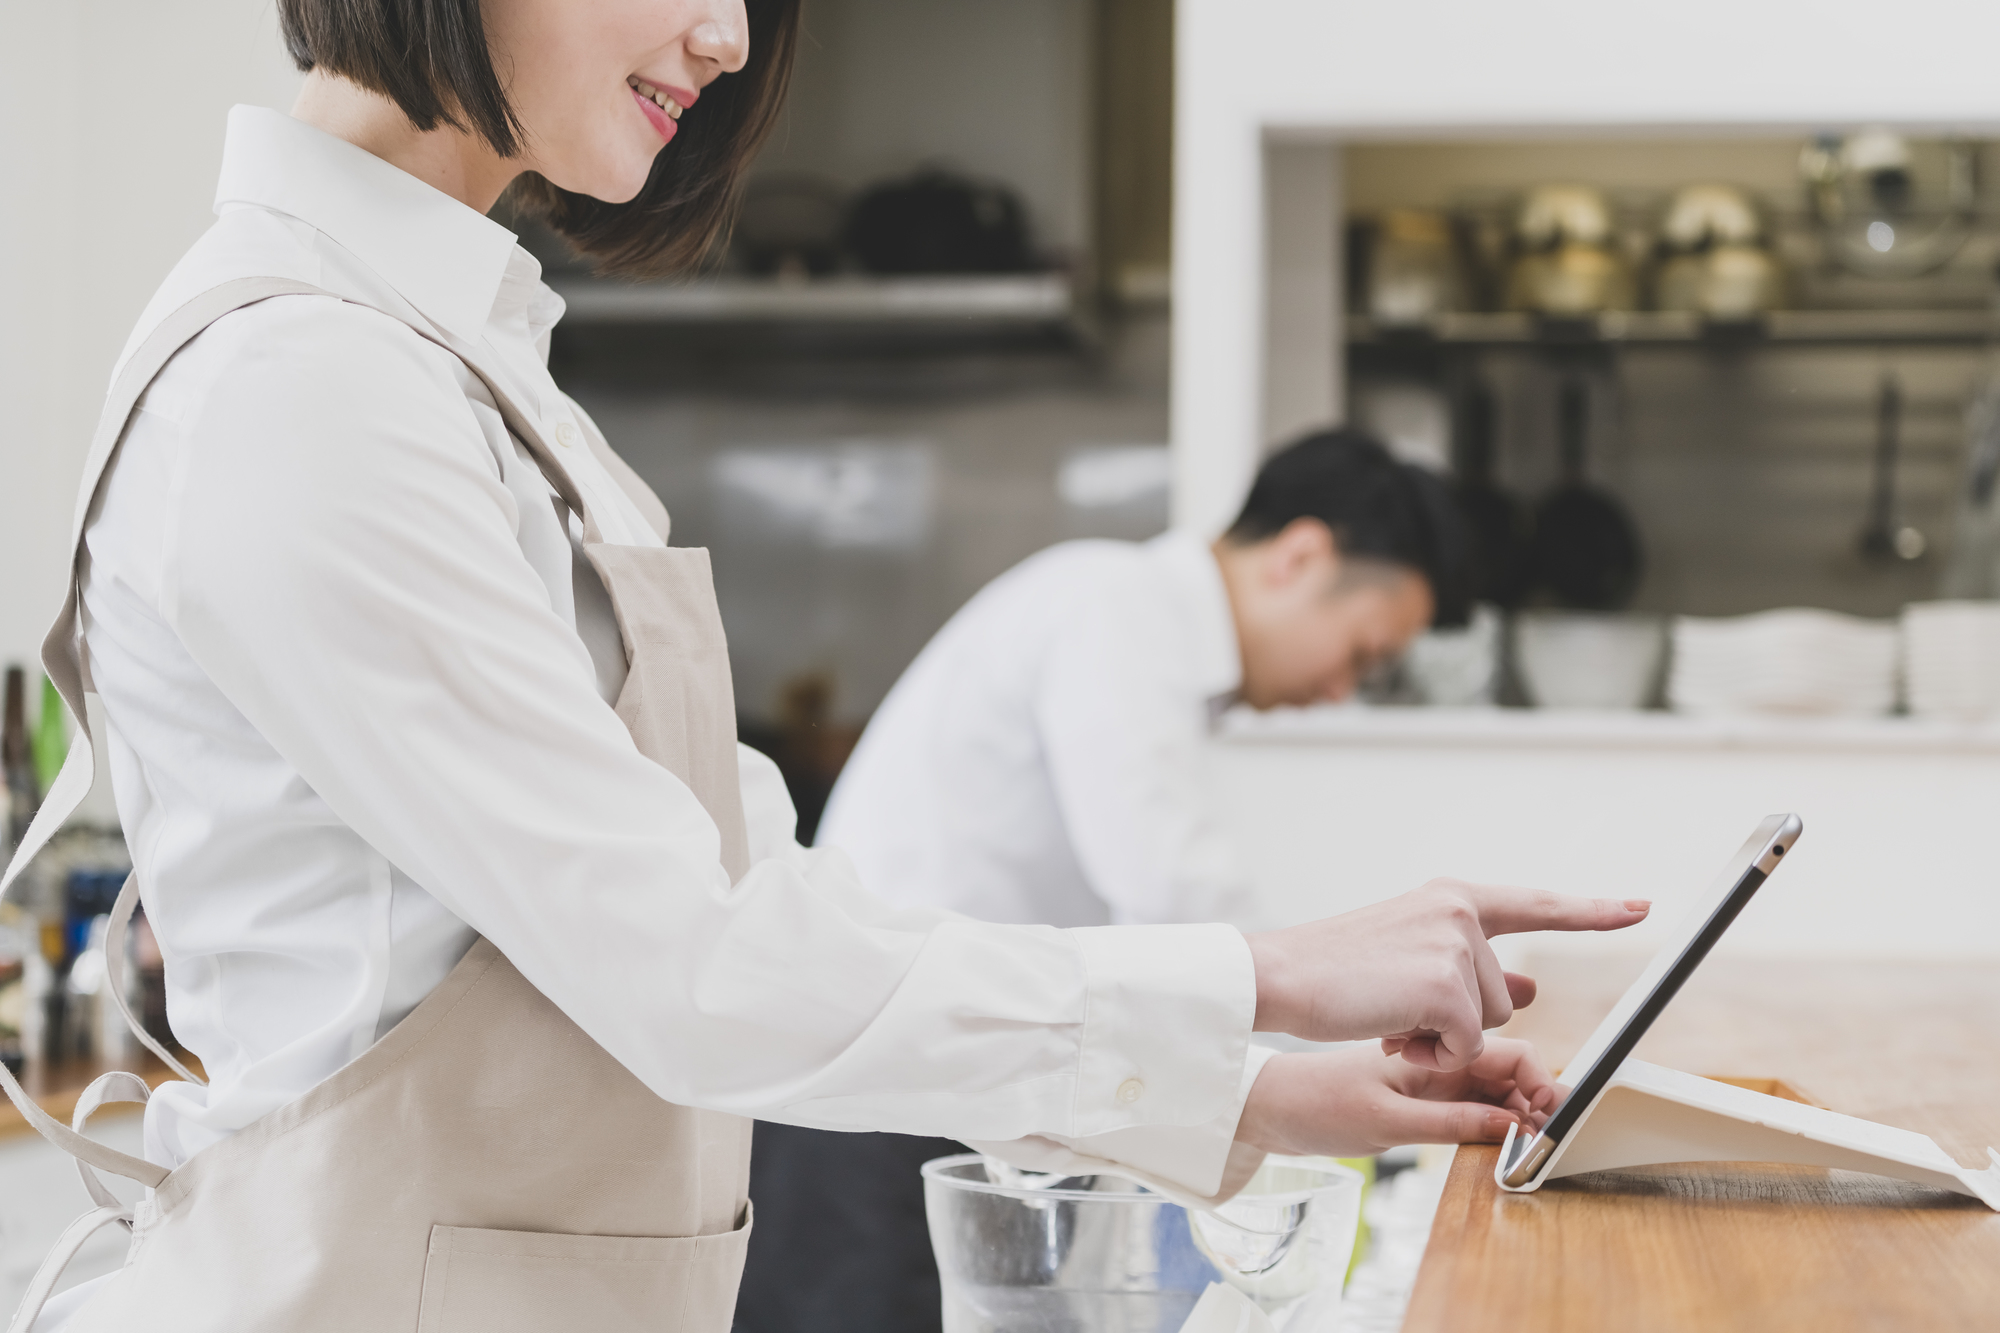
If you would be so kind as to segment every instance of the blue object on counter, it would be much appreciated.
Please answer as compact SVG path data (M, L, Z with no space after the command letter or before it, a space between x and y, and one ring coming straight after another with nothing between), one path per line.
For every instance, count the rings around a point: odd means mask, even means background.
M64 940L64 966L71 962L87 948L93 918L111 913L129 870L71 870L65 885Z

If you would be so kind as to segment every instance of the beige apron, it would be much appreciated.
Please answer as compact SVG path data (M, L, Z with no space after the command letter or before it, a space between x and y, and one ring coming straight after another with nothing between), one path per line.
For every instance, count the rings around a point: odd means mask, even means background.
M29 1330L68 1257L100 1226L130 1228L131 1255L68 1325L77 1332L141 1328L346 1333L507 1333L557 1329L723 1333L729 1328L750 1225L747 1197L750 1121L661 1101L533 987L483 938L410 1015L361 1056L307 1093L171 1170L102 1146L76 1132L103 1101L144 1101L146 1086L133 1075L106 1075L80 1102L72 1129L46 1115L0 1066L6 1092L43 1134L77 1158L95 1207L69 1229L26 1295L9 1333ZM734 880L747 868L729 667L705 550L607 545L563 462L571 443L550 444L479 364L477 351L407 313L388 312L467 361L565 503L583 519L585 551L609 591L631 668L616 708L641 751L685 780L721 828L723 863ZM132 357L113 389L89 458L73 531L73 554L137 398L176 351L221 315L271 296L330 293L286 279L244 278L207 291L169 316ZM79 627L75 565L67 601L44 647L44 663L79 723L79 739L0 888L39 850L91 784L86 662ZM596 440L587 442L664 536L666 512L637 477ZM94 1166L148 1185L150 1195L128 1210L99 1182ZM128 879L106 952L115 965L138 886Z

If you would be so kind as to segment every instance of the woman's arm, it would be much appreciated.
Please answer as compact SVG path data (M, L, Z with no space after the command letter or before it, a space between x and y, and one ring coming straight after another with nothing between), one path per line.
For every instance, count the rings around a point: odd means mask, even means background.
M596 689L589 657L520 550L520 512L448 356L380 314L288 300L263 313L261 333L188 423L164 570L163 611L201 668L346 825L501 950L543 992L654 1090L671 1100L799 1123L951 1135L1003 1143L1040 1135L1075 1142L1147 1125L1161 1130L1135 1164L1200 1194L1219 1183L1241 1101L1256 991L1247 944L1221 925L1073 932L948 920L909 930L850 907L867 899L838 855L767 857L732 887L720 867L715 827L683 783L641 755ZM300 358L298 345L337 347L338 355ZM345 325L329 343L323 320Z

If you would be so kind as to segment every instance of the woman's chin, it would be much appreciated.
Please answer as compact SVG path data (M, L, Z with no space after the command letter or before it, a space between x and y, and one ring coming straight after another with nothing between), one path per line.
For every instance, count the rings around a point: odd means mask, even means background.
M603 163L591 170L564 172L559 179L545 169L543 174L561 189L573 194L581 194L610 205L627 204L639 195L650 175L652 160L649 156L642 162Z

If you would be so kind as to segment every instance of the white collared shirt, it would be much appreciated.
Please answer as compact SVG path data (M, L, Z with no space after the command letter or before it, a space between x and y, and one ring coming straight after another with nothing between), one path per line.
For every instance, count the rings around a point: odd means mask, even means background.
M1206 793L1203 758L1213 713L1240 688L1240 656L1230 601L1214 556L1204 542L1172 531L1145 544L1075 541L1041 552L992 582L955 615L916 659L877 710L830 797L815 843L847 852L870 890L900 904L939 906L991 921L1070 926L1242 919L1247 891Z
M606 596L562 525L548 487L464 364L379 308L488 345L517 399L551 434L594 429L545 372L546 336L562 307L508 231L366 152L269 110L233 111L214 227L171 274L129 344L196 292L246 273L303 279L375 308L319 297L279 297L228 315L184 348L146 392L86 534L85 635L105 713L115 795L166 961L170 1022L213 1079L207 1088L170 1084L147 1109L147 1153L171 1166L302 1093L370 1045L438 983L478 932L649 1087L674 1102L821 1127L950 1135L995 1146L1026 1166L1104 1159L1183 1192L1206 1196L1255 1158L1230 1140L1261 1056L1248 1045L1255 981L1242 936L1222 925L1073 931L988 925L884 904L864 893L844 856L797 847L790 803L770 761L742 751L753 868L733 887L720 865L716 827L683 783L638 753L612 709L624 661ZM612 542L659 541L605 470L580 449L574 472Z

